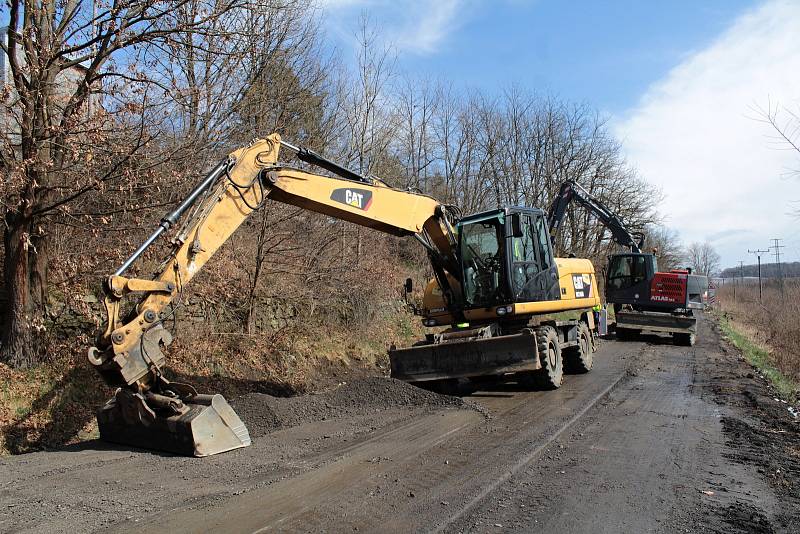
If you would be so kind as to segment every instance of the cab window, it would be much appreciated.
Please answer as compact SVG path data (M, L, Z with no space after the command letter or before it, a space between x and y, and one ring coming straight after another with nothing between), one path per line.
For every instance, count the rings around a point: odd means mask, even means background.
M549 237L543 215L522 215L523 236L512 238L512 285L515 299L526 301L538 301L544 299L553 283L549 274L552 263L552 255L550 247Z
M553 262L552 253L550 246L549 233L544 221L543 217L537 218L537 234L540 253L540 269L543 270L549 269Z
M610 287L616 289L624 289L637 284L647 279L646 258L643 256L635 256L616 256L609 268L609 273L608 282Z
M504 278L503 223L498 216L465 224L460 227L461 255L464 272L464 296L467 303L472 306L485 305L491 305L502 299Z
M526 215L521 217L523 228L523 237L513 237L512 255L512 261L515 263L531 263L536 261L534 242L532 231L531 217Z

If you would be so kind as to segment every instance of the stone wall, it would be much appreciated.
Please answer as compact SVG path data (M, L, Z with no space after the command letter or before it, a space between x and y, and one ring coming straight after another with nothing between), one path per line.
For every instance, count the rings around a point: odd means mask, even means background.
M60 338L73 337L83 334L94 336L105 320L105 312L101 300L90 292L79 297L75 303L68 303L56 298L51 298L48 307L48 320L45 325L46 329ZM245 329L246 309L196 296L190 296L177 306L175 314L179 325L185 327L186 323L199 329L211 329L218 331L239 332ZM279 330L291 325L298 317L298 309L289 302L269 297L261 297L256 300L254 319L254 327L256 331L269 332ZM168 308L165 313L170 313Z

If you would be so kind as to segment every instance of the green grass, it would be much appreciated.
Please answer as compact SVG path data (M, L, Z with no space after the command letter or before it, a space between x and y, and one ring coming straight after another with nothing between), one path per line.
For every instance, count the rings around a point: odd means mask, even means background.
M414 327L412 323L413 320L420 320L415 317L409 314L400 314L398 318L399 330L399 335L401 335L404 341L412 340L416 337L416 333Z
M771 363L769 352L734 327L723 314L719 319L720 326L726 338L741 351L747 361L764 375L773 386L780 397L792 402L796 401L800 392L800 385L784 375Z

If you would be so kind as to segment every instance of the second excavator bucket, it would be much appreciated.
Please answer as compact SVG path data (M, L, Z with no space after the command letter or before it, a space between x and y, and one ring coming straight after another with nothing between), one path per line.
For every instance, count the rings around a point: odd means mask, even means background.
M114 396L97 414L100 437L104 441L198 457L208 456L251 445L248 429L222 395L195 395L181 402L178 413L165 413L152 407L141 394L119 388Z
M541 368L534 333L526 330L519 334L493 336L489 327L453 333L440 334L436 342L403 349L392 348L389 352L392 377L409 382L417 382L486 375L497 375L516 372L537 370Z

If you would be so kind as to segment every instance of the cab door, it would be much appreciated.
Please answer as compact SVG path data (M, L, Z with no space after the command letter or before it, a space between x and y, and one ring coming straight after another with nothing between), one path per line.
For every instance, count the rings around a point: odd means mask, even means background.
M522 235L512 237L510 258L512 287L515 302L530 302L556 300L560 299L560 290L558 282L558 273L552 251L552 247L543 214L523 213L518 214L521 223Z

